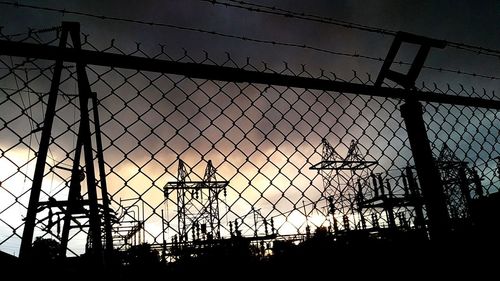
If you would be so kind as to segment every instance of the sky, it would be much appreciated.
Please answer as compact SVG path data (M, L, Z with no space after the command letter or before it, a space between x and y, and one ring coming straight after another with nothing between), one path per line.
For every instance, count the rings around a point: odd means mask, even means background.
M114 200L137 197L133 191L146 192L144 198L151 206L146 208L146 213L151 215L155 206L163 204L167 214L175 225L175 199L166 204L157 189L147 189L152 185L160 188L168 181L175 180L178 157L183 159L201 175L208 159L213 160L223 178L232 181L226 204L233 209L225 220L231 220L249 213L253 204L266 215L273 216L284 213L289 216L275 216L283 234L304 229L306 222L302 211L287 212L317 199L322 191L322 179L317 172L308 170L309 165L320 160L322 136L329 135L331 143L341 143L338 153L345 156L350 138L359 138L364 150L388 167L405 165L410 153L399 138L405 135L397 108L400 104L385 100L373 100L372 105L380 111L358 110L365 103L352 97L333 97L325 93L277 88L267 88L263 85L242 86L214 82L198 83L177 77L165 78L146 73L147 78L155 77L159 89L148 88L146 80L132 71L110 72L105 68L95 68L91 74L92 86L102 97L101 118L108 168L112 173L108 178L110 191L117 194ZM154 54L163 43L169 55L180 57L185 51L196 60L202 60L206 51L215 62L225 62L228 53L238 65L244 65L248 56L251 63L261 69L264 61L270 68L280 71L286 67L299 72L302 64L314 75L318 75L321 68L349 81L355 70L363 82L369 73L374 80L380 68L381 63L357 58L339 56L297 48L256 43L191 31L91 18L69 14L0 5L0 24L3 34L25 33L28 27L42 29L60 25L61 21L79 21L83 34L89 34L89 41L99 50L107 48L112 40L127 53L134 51L138 42L142 49ZM346 52L384 58L394 37L330 25L227 7L196 0L170 1L93 1L17 1L19 3L150 22L162 23L257 39L305 45L338 52ZM250 1L254 3L397 31L404 31L434 38L497 49L499 45L498 16L500 1L475 1L395 1ZM500 76L500 64L497 58L476 55L452 48L432 51L425 65L454 69L490 76ZM460 85L499 92L499 80L425 70L417 81L429 83L435 82L443 88L448 83L457 90ZM34 160L23 146L9 151L9 160L2 160L8 168L1 179L24 188L19 193L25 192L29 185L16 168L26 158ZM67 121L75 131L74 106L67 106L55 127L61 134L59 148L54 148L51 156L60 160L73 144L74 135L65 131ZM499 147L498 137L486 127L477 128L483 120L479 119L472 121L473 129L464 124L463 131L471 129L485 134L475 145L486 159ZM68 175L59 170L46 187L48 193L58 189ZM158 212L149 219L149 241L158 240ZM312 208L305 211L318 226L324 218ZM497 113L478 113L498 128ZM29 86L44 91L48 80L42 77ZM126 80L146 89L138 98L132 85L120 85ZM15 87L16 80L9 77L0 81L2 87ZM61 86L68 93L74 93L74 82L70 79ZM359 126L383 132L374 139ZM8 148L13 135L4 131L3 146ZM435 139L444 138L440 133L440 123L434 120ZM399 59L408 61L415 50L410 47ZM129 101L136 113L123 109L123 100ZM31 176L34 161L21 172ZM391 146L392 157L384 156L384 149ZM462 137L450 137L459 146ZM197 112L197 104L205 104L205 109ZM167 100L161 100L165 92L171 94ZM42 116L38 110L34 119L41 120ZM477 157L469 154L470 149L462 153L467 157ZM154 131L157 136L147 137L149 131ZM95 73L102 74L103 79L95 79ZM152 102L156 111L147 110ZM170 122L161 122L166 115ZM120 75L132 75L129 80ZM124 154L129 154L130 159L123 159ZM0 216L13 212L12 208ZM397 136L384 139L384 135ZM136 149L138 139L142 144ZM482 148L482 140L488 141Z

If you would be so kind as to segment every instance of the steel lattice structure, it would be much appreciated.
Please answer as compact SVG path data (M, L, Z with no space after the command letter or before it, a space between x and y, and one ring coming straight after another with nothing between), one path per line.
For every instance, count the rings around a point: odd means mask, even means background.
M219 214L219 204L220 196L225 194L225 189L228 185L228 181L217 181L216 170L213 166L211 160L208 161L203 178L199 181L191 181L187 169L183 161L179 159L179 164L177 181L167 183L164 188L165 196L167 198L173 194L177 199L178 237L180 242L198 240L205 240L220 239L221 235L220 231L221 227L221 222ZM192 233L192 239L188 236Z
M378 163L374 161L365 160L359 151L357 142L353 140L349 144L346 156L342 158L324 138L322 141L323 149L322 161L312 166L310 169L319 170L322 174L325 191L324 197L328 203L333 222L333 228L337 233L339 229L350 230L351 228L358 229L366 229L365 215L359 207L359 185L358 181L360 177L366 177L369 172L369 168ZM340 228L338 221L342 222Z

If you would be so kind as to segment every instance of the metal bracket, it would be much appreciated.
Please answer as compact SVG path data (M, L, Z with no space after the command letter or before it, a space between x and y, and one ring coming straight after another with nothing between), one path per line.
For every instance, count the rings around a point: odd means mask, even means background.
M406 89L415 89L415 82L423 66L425 60L429 52L431 47L439 48L443 49L446 45L445 41L433 39L400 31L397 33L384 62L375 83L375 87L380 87L386 78L402 86ZM393 63L396 56L403 42L420 45L419 50L413 61L407 74L400 73L390 69L390 67Z

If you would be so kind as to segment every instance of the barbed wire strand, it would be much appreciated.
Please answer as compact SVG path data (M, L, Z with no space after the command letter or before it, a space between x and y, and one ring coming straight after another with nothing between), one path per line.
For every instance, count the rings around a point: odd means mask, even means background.
M299 48L333 55L365 59L374 61L383 62L384 58L363 55L356 52L352 53L342 52L311 46L304 44L291 43L268 40L230 34L196 28L175 25L171 24L154 22L150 22L134 19L112 16L100 15L72 10L54 8L22 4L5 1L0 1L0 5L7 5L17 7L56 12L64 14L70 14L104 20L108 20L132 23L151 26L155 26L175 29L179 30L197 32L222 37L275 46L281 46ZM466 71L430 66L423 66L423 68L436 71L443 72L495 80L500 80L500 77L496 76L475 73ZM393 63L403 65L411 65L411 63L402 61L398 61Z
M22 36L30 35L34 35L56 31L56 32L61 30L62 27L60 26L54 26L52 27L40 29L29 29L28 32L25 32L13 34L3 35L4 36L8 38L12 38ZM0 4L4 4L2 3L0 3Z
M269 6L260 4L250 3L245 1L235 0L226 0L229 2L222 2L215 0L198 0L201 1L210 3L214 5L219 5L247 10L253 12L270 14L282 16L289 18L292 18L339 26L346 28L358 30L385 35L395 36L397 32L393 30L370 26L352 22L300 12L291 11L274 6ZM500 50L458 42L443 40L449 46L454 48L471 52L478 55L486 55L500 58ZM236 4L227 3L231 2Z
M224 2L213 0L198 0L202 2L207 2L216 5L223 5L221 6L243 9L253 12L283 16L288 18L292 18L321 23L335 25L347 28L376 33L387 35L395 36L397 32L392 30L365 25L332 18L299 12L291 11L274 6L270 6L242 1L237 1L227 0L228 2ZM232 2L237 4L227 3Z

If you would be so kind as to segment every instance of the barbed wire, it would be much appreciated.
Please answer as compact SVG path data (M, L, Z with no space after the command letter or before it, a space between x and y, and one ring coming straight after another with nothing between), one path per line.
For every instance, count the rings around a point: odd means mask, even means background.
M222 2L215 0L200 0L198 1L207 2L216 5L222 5L227 7L231 7L243 9L253 12L264 13L268 14L284 16L284 17L300 19L304 20L317 22L319 23L330 24L348 28L377 33L385 35L390 35L394 36L397 32L392 30L369 26L361 24L316 15L299 12L301 13L283 9L275 6L270 6L259 4L251 3L243 1L237 1L227 0L230 2L237 3L239 4L233 4L226 2ZM263 10L263 8L267 10Z
M445 40L444 41L447 45L448 46L458 49L466 51L477 54L478 55L486 55L496 57L500 59L500 51L495 49L485 48L480 46L476 46L463 43L459 43Z
M52 31L58 32L61 30L61 26L53 26L53 27L38 29L34 29L30 28L27 32L18 33L14 34L6 34L8 35L2 34L3 38L4 37L11 39L15 37L24 36L28 36L35 35L43 33L54 32Z
M292 18L339 26L351 29L355 29L368 32L377 33L383 35L395 36L397 32L389 29L380 28L347 21L300 12L291 11L274 6L269 6L260 4L250 3L245 1L235 0L227 0L228 2L224 2L213 0L199 0L199 1L211 3L211 4L248 10L248 11L283 16L288 18ZM479 46L457 42L443 40L448 46L473 53L479 55L486 55L496 57L500 59L500 50ZM232 2L237 4L227 3Z
M343 52L326 49L303 44L292 43L261 39L224 33L197 28L187 27L164 23L153 22L149 22L141 20L112 16L100 15L72 10L54 8L23 4L4 1L0 1L0 5L5 5L17 7L56 12L64 14L70 14L104 20L109 20L152 26L170 28L179 30L195 32L217 36L250 42L276 46L292 47L324 53L332 55L343 56L348 57L365 59L374 61L383 62L384 58L363 55L356 52L352 53ZM427 66L423 66L423 68L436 71L489 79L496 80L500 80L500 77L491 75L479 74L471 72L453 69L449 69L441 67ZM411 65L411 63L402 61L395 62L395 64L406 65Z

